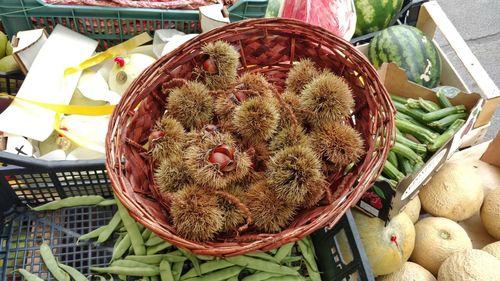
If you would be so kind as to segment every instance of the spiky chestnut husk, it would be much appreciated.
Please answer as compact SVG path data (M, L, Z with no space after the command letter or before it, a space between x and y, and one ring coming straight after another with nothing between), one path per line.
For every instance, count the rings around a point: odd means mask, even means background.
M340 121L346 118L352 110L354 105L354 101L351 89L344 79L329 72L324 72L318 76L306 86L299 98L300 102L300 108L305 116L304 116L313 127L321 127L325 122Z
M305 146L310 147L311 143L310 138L307 136L302 128L298 126L291 125L291 126L283 128L276 134L272 140L269 145L269 149L274 152L279 151L287 147L298 146Z
M186 186L192 184L193 181L188 172L186 164L182 156L177 154L175 157L166 158L161 161L159 165L155 170L154 176L159 189L160 193L172 193L184 188Z
M253 98L243 102L242 104L235 109L233 117L233 124L237 133L243 136L244 138L252 143L256 143L269 140L273 135L278 127L279 119L279 112L277 109L273 100L269 98Z
M234 86L237 80L237 71L239 64L239 58L240 56L237 50L231 45L223 41L210 42L201 48L203 52L208 55L202 67L202 72L205 84L212 90L228 89Z
M259 73L244 73L239 79L239 84L236 89L248 90L257 92L261 96L265 96L269 97L274 95L273 94L276 90L273 85L269 83L263 75Z
M223 197L219 197L218 202L220 206L224 213L224 224L223 231L231 231L235 229L239 226L245 223L246 220L245 215L240 209L231 202ZM240 201L243 200L245 193L245 189L243 186L235 185L229 185L225 190L225 191L239 199Z
M299 207L303 209L308 209L316 206L321 200L324 197L325 193L325 186L328 184L325 182L321 183L319 183L315 185L310 185L302 203Z
M187 239L200 242L213 240L216 234L223 230L224 222L224 213L218 203L218 198L215 194L207 193L206 189L200 186L195 185L191 185L174 193L170 210L174 227L179 235Z
M167 106L166 106L168 115L178 120L185 128L190 129L196 128L198 129L210 123L213 117L214 105L214 100L205 85L201 84L201 83L189 81L187 84L179 88L172 89L167 99Z
M248 173L252 164L249 156L245 153L237 149L234 140L228 133L218 133L206 134L200 137L197 141L192 143L185 152L184 158L188 169L192 177L197 184L218 189L223 189L230 184L235 182L245 177Z
M360 134L356 130L351 127L339 122L329 122L320 127L315 129L311 134L313 141L315 151L339 168L343 167L351 163L356 163L364 153L364 145Z
M289 72L286 81L286 90L296 94L300 96L305 86L310 82L317 76L321 73L316 67L315 63L308 59L302 59L291 68Z
M294 146L288 147L278 152L270 159L267 172L267 177L269 185L274 189L279 198L291 204L299 204L303 203L308 190L314 186L324 182L324 177L321 171L321 163L316 154L311 148L307 147Z
M166 158L175 157L180 153L185 143L186 137L186 133L183 127L177 120L166 115L164 115L158 123L154 126L152 134L150 135L149 146L149 152L153 160L159 162Z
M300 101L298 95L290 91L286 91L280 95L284 103L288 105L288 106L292 111L296 118L298 122L303 122L301 112L298 110L300 106ZM280 114L279 128L284 128L289 127L293 125L296 125L290 115L289 111L282 105L278 106Z
M258 96L258 92L248 91L247 90L243 91L234 89L232 90L223 92L218 95L215 100L215 113L218 121L218 125L225 131L233 131L234 129L232 118L235 109L244 101L250 98Z
M289 224L294 218L296 209L295 205L289 204L283 200L279 199L275 191L263 180L252 185L245 194L244 203L248 208L253 218L255 227L260 231L268 233L274 233L279 232Z

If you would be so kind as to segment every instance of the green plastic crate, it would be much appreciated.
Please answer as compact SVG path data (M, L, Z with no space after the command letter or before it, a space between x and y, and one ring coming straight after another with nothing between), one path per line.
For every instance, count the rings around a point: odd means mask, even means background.
M146 31L151 33L157 29L175 28L186 33L200 33L199 16L198 10L169 10L134 8L119 8L84 6L48 5L41 0L0 0L0 19L7 34L11 39L18 31L43 28L50 33L57 24L61 24L89 37L100 41L102 47L108 47ZM229 8L231 22L249 18L259 18L264 17L269 0L241 0Z

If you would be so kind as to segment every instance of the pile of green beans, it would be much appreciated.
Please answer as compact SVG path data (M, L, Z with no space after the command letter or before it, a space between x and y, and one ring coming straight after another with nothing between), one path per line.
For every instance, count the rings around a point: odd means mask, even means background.
M98 245L109 240L115 240L111 259L107 267L90 267L90 271L95 272L94 278L101 280L113 280L113 276L121 280L164 281L228 281L287 280L302 280L321 281L320 275L316 262L314 248L310 239L305 238L297 242L290 243L272 251L254 253L233 257L223 258L208 256L197 256L188 251L174 246L156 235L138 223L131 217L126 209L117 199L112 202L118 206L117 211L107 224L80 236L77 242L94 239ZM40 253L47 268L56 281L75 281L94 280L83 274L76 269L58 262L47 244L43 243L40 248ZM57 207L68 207L76 201L84 200L85 205L99 205L101 201L96 197L89 198L73 197L78 199L65 198L63 203L50 203L37 207L40 211L57 209ZM23 269L16 270L28 281L41 281L39 277Z

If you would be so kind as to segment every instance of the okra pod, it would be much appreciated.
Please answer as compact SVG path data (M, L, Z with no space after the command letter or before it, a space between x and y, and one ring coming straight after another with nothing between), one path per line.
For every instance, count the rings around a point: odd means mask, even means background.
M433 143L435 139L439 136L438 134L420 126L414 124L405 120L400 120L396 119L395 122L396 126L401 132L410 134L414 136L418 139L423 141L424 142L429 143Z
M402 173L388 161L387 160L384 164L384 166L383 170L384 174L388 176L389 178L394 180L398 182L402 179L404 178L404 174Z
M431 101L423 99L424 98L419 98L418 101L419 104L421 109L422 109L426 112L431 112L436 111L441 109L441 107L437 104Z
M421 157L414 152L414 151L400 143L396 142L392 148L391 151L392 151L396 154L405 158L411 161L416 163L421 162L423 161Z
M410 148L415 151L418 155L422 155L426 153L427 151L427 149L425 145L424 144L420 144L410 140L403 135L402 133L398 132L396 132L396 142L400 143Z
M389 183L392 188L395 188L397 185L399 183L394 180L387 178L382 175L381 174L378 178L379 181L385 181Z
M398 156L398 160L400 161L401 165L401 169L404 174L407 175L411 174L413 172L413 168L410 162L410 160L402 156Z
M408 99L400 96L392 95L392 94L390 95L392 100L394 101L392 102L398 102L404 104L406 104L407 100Z
M447 107L453 107L453 105L449 100L444 94L444 93L438 91L436 94L437 100L438 98L438 102L442 107L446 108Z
M396 153L392 150L390 151L389 152L387 160L396 167L398 167L398 161Z
M415 99L409 98L407 101L406 106L411 109L421 109L421 107L419 101Z

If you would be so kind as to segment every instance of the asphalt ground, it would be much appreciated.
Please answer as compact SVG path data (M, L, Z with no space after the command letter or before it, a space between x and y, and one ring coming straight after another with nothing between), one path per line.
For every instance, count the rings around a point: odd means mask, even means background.
M496 85L500 87L500 0L438 0L438 2L479 61ZM463 65L458 59L449 45L442 35L438 33L437 41L450 59L452 63L457 69L460 75L464 80L469 88L473 91L479 92L479 89L470 76ZM491 125L483 141L492 139L496 135L500 128L500 106L491 120Z

